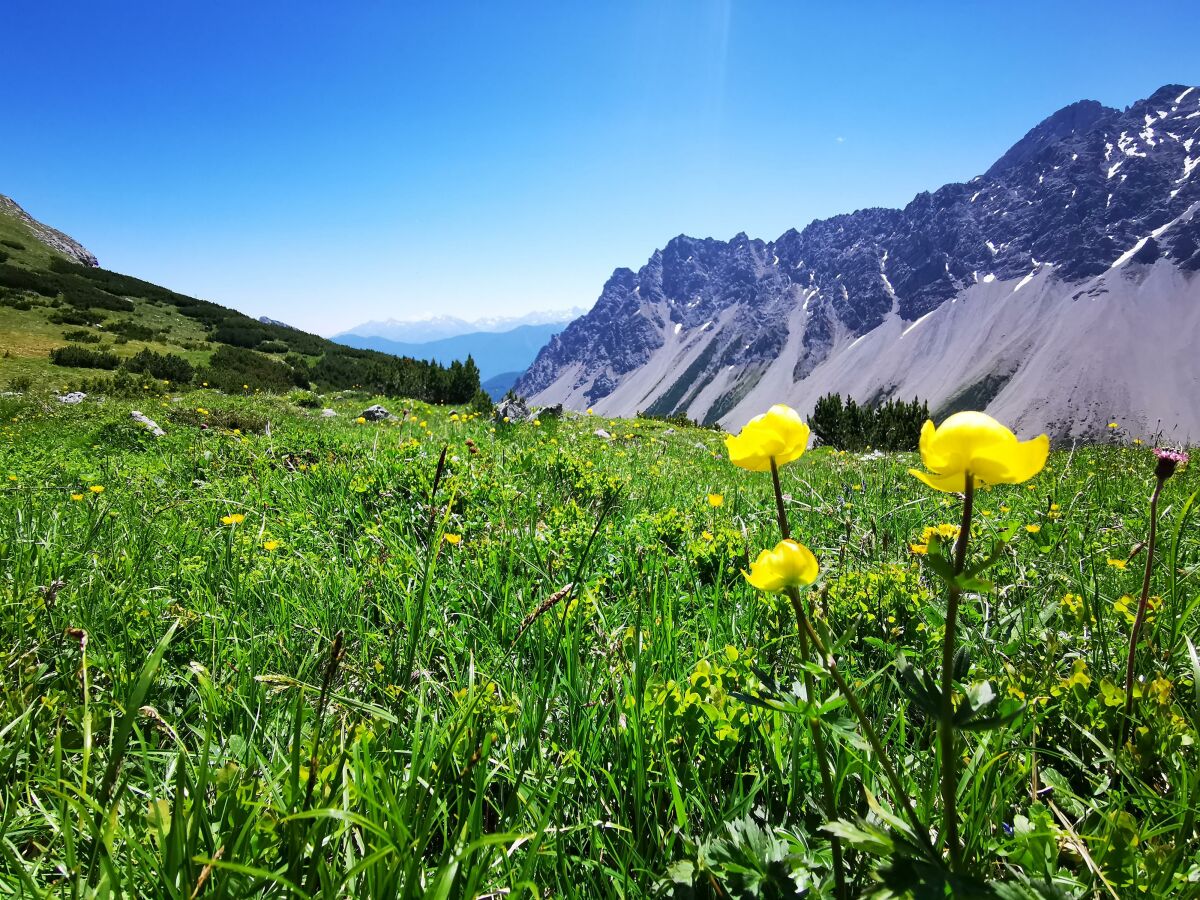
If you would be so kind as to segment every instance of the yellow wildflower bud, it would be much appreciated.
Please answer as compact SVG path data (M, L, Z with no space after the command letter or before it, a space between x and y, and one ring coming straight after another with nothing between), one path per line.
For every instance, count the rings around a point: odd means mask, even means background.
M718 493L711 493L707 495L707 501L709 506L715 508L723 506L724 502L724 498L722 494Z
M811 430L793 409L783 404L776 404L765 413L750 420L737 436L726 436L725 443L731 463L745 469L762 472L770 471L772 458L778 467L799 458L806 450Z
M773 550L763 550L750 565L750 572L743 574L750 584L762 591L778 593L789 587L799 587L811 584L818 577L819 565L815 557L807 547L791 539L780 541Z
M923 463L929 472L910 469L910 474L936 490L946 492L964 492L968 474L973 476L976 484L1017 484L1029 480L1045 466L1049 450L1049 437L1044 434L1023 443L1007 428L986 414L978 412L961 412L951 415L938 428L928 419L922 429L919 445Z
M461 534L450 533L446 533L442 536L446 542L452 545L456 545L461 542L462 538Z

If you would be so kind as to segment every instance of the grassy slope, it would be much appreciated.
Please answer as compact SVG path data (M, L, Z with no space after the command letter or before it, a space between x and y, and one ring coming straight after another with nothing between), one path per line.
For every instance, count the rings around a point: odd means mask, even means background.
M804 718L747 707L732 692L762 690L759 672L790 686L800 677L789 609L749 590L737 571L775 537L768 477L731 469L713 432L581 419L500 428L415 404L412 419L375 427L352 421L366 397L328 421L272 400L200 394L147 408L170 432L157 443L130 425L120 402L67 408L35 395L0 400L0 888L58 895L399 897L646 896L677 861L707 858L729 891L737 885L715 862L723 852L767 873L766 853L828 886L828 855ZM1163 597L1141 671L1173 683L1164 700L1139 700L1140 743L1111 759L1114 717L1101 684L1122 682L1127 619L1114 604L1138 588L1150 461L1146 450L1112 445L1057 455L1031 486L998 488L979 495L978 543L1014 525L1016 537L994 574L1001 589L964 605L963 640L976 660L972 676L1032 705L1016 724L970 737L962 823L976 870L992 878L1056 881L1069 897L1104 891L1057 818L1029 798L1031 746L1038 746L1039 777L1120 896L1187 896L1200 849L1193 819L1198 714L1193 671L1180 635L1194 633L1199 540L1184 529L1173 565L1159 564L1153 587ZM924 821L938 822L931 722L899 692L890 664L902 648L916 664L935 668L942 604L908 547L926 526L955 519L955 499L930 493L904 472L912 457L861 458L814 451L782 471L795 529L823 561L823 596L843 670L858 683ZM830 711L845 816L865 813L859 781L887 803L895 802L841 710ZM1166 545L1199 478L1186 471L1163 494ZM769 830L756 842L697 850L751 814ZM319 731L314 728L332 643L340 633L343 649ZM522 632L521 622L570 581L578 599L548 609ZM449 445L447 473L429 504L439 450ZM870 884L871 859L855 858L855 886ZM592 436L598 423L619 435L613 444ZM1088 682L1066 683L1081 662ZM169 634L160 665L151 654Z
M38 382L57 387L78 376L105 374L100 370L59 368L51 365L48 356L50 349L68 344L64 333L79 330L81 326L55 324L49 320L54 308L38 304L28 311L0 305L0 385L20 376L30 376ZM136 310L118 316L157 329L165 327L170 329L171 342L131 340L117 346L110 337L103 346L125 359L146 348L162 353L176 353L196 364L206 363L211 351L189 351L182 348L182 343L204 341L205 332L201 325L172 308L153 305L142 299L133 298ZM0 212L0 241L7 240L23 245L21 250L1 244L0 248L9 255L9 262L34 271L45 271L57 254L38 240L23 222ZM97 349L101 345L87 345Z
M110 374L96 369L55 367L48 359L49 350L69 344L66 333L84 329L101 336L102 344L85 344L89 349L111 351L124 360L145 349L182 356L198 368L206 363L220 344L214 343L203 317L189 317L167 299L182 302L203 313L239 327L251 327L273 340L288 345L311 366L332 350L341 358L354 357L348 365L365 374L371 366L393 366L396 357L372 351L352 351L317 336L284 327L264 325L233 310L210 303L192 300L143 282L137 287L147 295L121 294L134 304L133 311L94 310L96 320L105 320L98 327L53 323L50 317L61 309L53 299L0 287L0 300L26 299L33 304L27 311L0 302L0 388L26 376L36 384L59 387L86 377ZM59 254L40 243L23 221L0 212L0 241L16 242L17 248L0 243L0 252L7 257L6 264L35 273L48 273ZM133 339L118 343L116 335L106 329L124 320L155 329L165 329L165 335L146 341ZM261 353L266 359L278 361L282 355ZM160 303L147 296L157 292Z

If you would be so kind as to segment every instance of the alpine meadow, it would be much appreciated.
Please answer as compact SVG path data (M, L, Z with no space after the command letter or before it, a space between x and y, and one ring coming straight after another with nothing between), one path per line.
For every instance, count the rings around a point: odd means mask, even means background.
M1000 10L939 0L913 5L651 0L594 4L43 3L5 8L6 139L0 143L0 784L0 900L1200 900L1200 96L1193 5L1011 1Z
M325 418L279 397L190 392L179 401L149 389L138 406L165 426L160 438L129 418L129 400L70 406L34 391L0 400L4 567L0 875L5 895L26 897L775 896L814 895L1193 896L1200 871L1194 754L1198 720L1196 475L1113 430L1107 442L1044 455L982 418L926 435L921 455L806 451L807 426L779 407L729 445L710 429L576 415L511 422L411 401L379 423L355 415L368 398L339 396Z

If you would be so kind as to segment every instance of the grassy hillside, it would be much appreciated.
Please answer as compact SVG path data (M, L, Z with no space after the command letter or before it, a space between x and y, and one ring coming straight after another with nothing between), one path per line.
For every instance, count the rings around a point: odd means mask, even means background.
M320 389L361 388L384 394L417 397L434 402L466 403L479 391L478 372L460 363L443 366L372 351L348 348L298 330L263 323L228 308L180 294L135 278L81 265L43 245L23 220L0 209L0 386L47 385L64 389L93 386L135 388L139 379L204 382L227 391L280 391L312 385ZM128 376L113 384L114 371ZM57 366L50 356L60 350ZM191 370L193 378L178 376Z
M801 637L788 598L751 589L741 571L779 536L770 475L732 468L714 431L577 417L511 426L411 402L401 419L376 426L354 421L365 397L325 420L274 397L230 397L204 391L138 403L168 430L160 440L129 422L130 403L112 400L69 408L33 392L0 403L0 896L195 898L759 897L834 896L831 828L845 849L849 894L994 897L1195 897L1200 875L1197 616L1200 545L1192 506L1200 479L1187 468L1164 485L1131 716L1122 714L1126 651L1143 579L1154 457L1114 433L1110 444L1057 453L1033 480L977 493L967 563L992 566L966 581L958 614L956 800L962 859L947 850L934 686L948 613L936 535L953 535L961 500L931 491L906 472L917 457L811 451L781 470L782 501L794 532L818 557L820 580L799 596L866 714L865 723ZM837 798L826 805L819 760L827 761Z

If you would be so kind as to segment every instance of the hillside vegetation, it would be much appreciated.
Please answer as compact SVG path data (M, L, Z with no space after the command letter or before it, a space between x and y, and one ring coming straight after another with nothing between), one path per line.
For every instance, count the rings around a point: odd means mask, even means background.
M295 329L262 322L217 304L192 298L135 278L74 262L41 243L26 222L0 208L0 385L48 384L63 389L88 388L116 392L141 390L146 379L169 380L178 387L194 381L231 392L284 391L312 386L325 390L358 388L390 396L416 397L430 402L465 403L480 391L478 370L470 359L444 365L346 347ZM140 362L130 367L128 362L141 354ZM116 369L126 377L111 379Z
M834 896L840 869L848 896L1195 897L1200 880L1197 617L1200 551L1193 511L1199 478L1185 466L1161 487L1157 551L1146 549L1156 458L1113 428L1109 443L1057 452L1026 482L976 491L966 568L957 576L953 766L940 754L937 684L947 627L946 552L961 520L961 499L932 491L907 472L920 457L811 450L781 468L778 499L769 474L734 468L714 430L579 416L510 424L416 402L390 405L397 419L376 425L355 419L370 397L325 398L341 415L325 420L280 398L198 392L138 401L168 432L157 439L129 420L130 402L64 404L32 392L0 402L0 896L195 898L757 897ZM742 574L780 539L777 499L795 536L815 554L815 583L789 597L755 590ZM1148 556L1147 609L1125 713L1126 654ZM954 791L948 809L938 781L949 770ZM171 325L203 330L201 319L181 315ZM796 610L807 611L812 632L797 632Z

